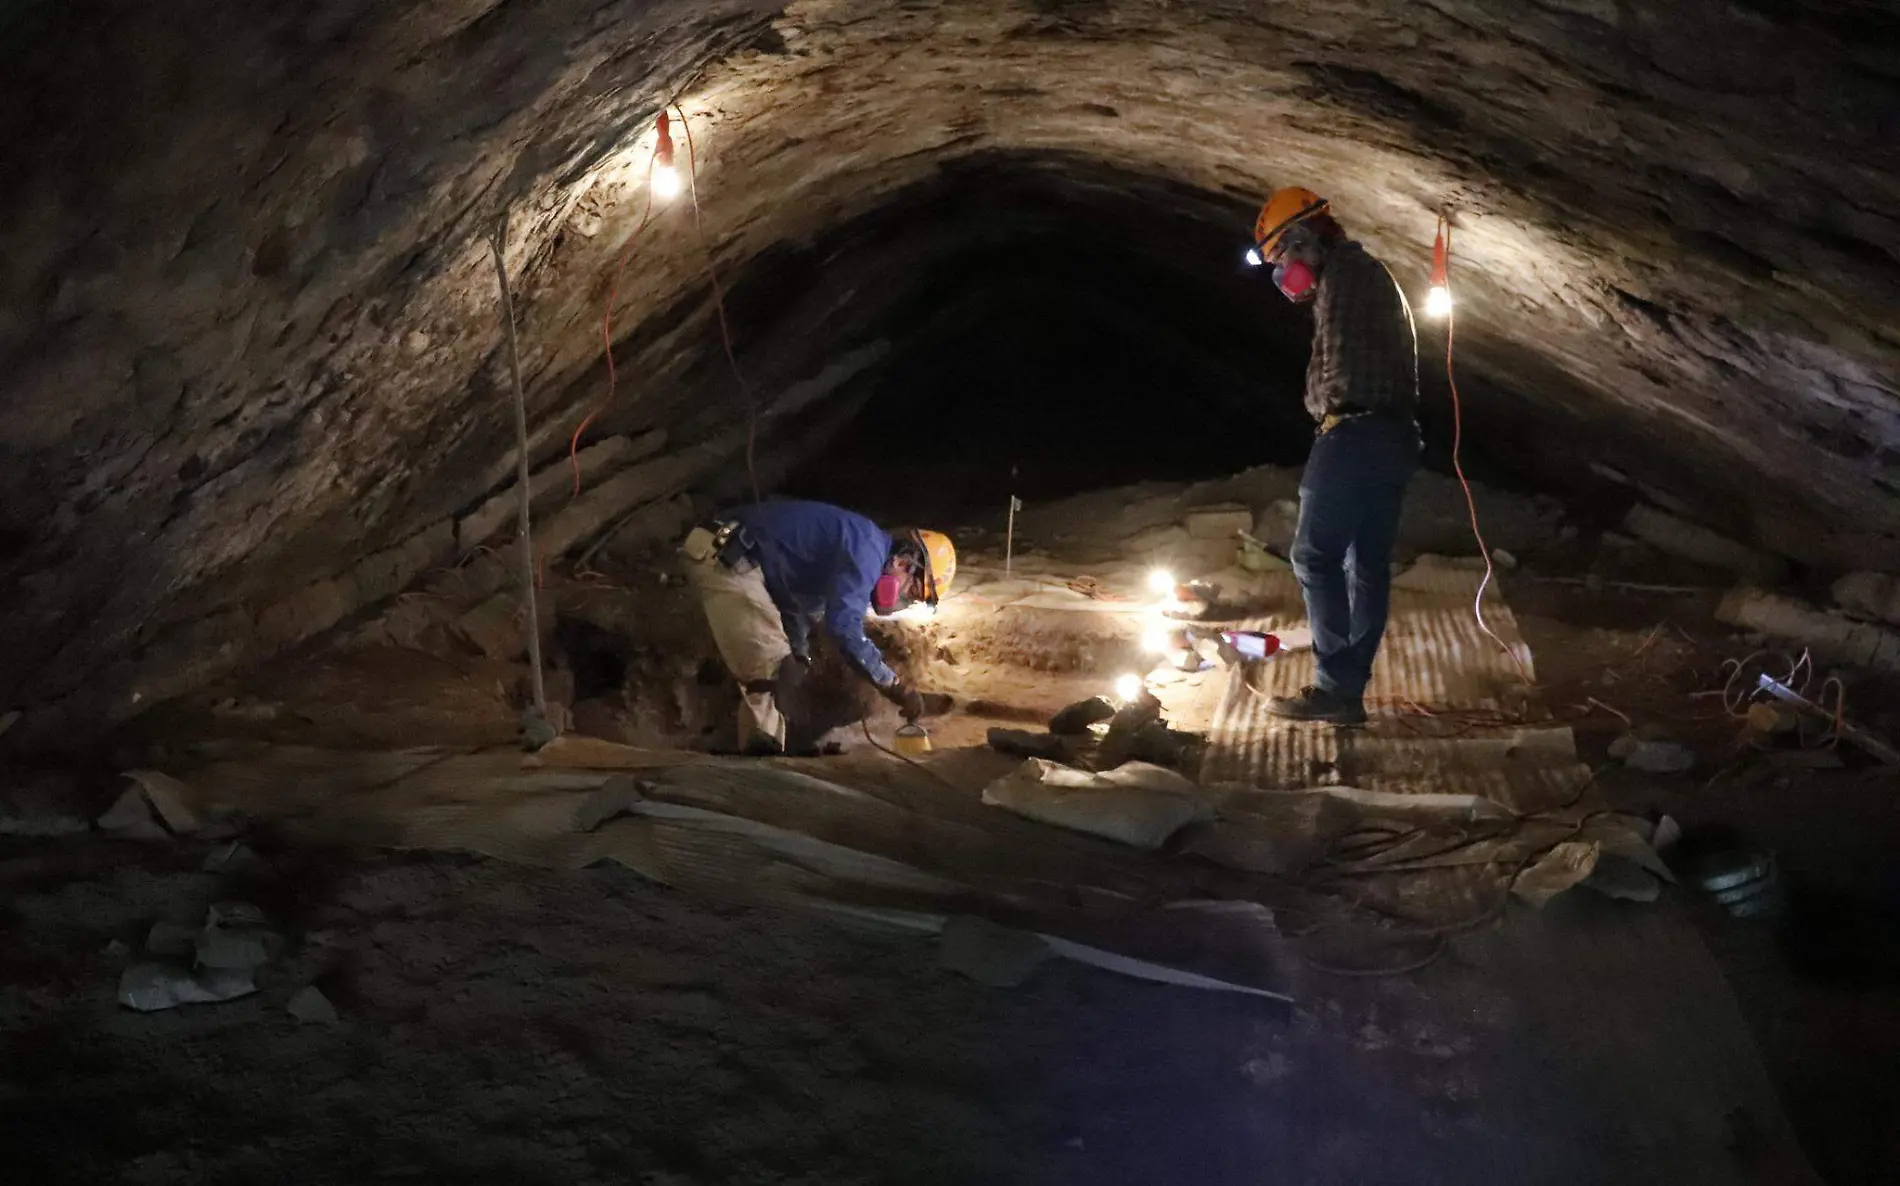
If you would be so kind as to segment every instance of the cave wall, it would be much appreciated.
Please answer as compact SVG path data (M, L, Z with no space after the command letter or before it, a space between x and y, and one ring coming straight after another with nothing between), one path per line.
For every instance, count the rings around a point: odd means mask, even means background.
M1721 526L1822 568L1900 565L1900 21L1861 4L1727 0L1290 0L1274 4L1144 0L908 0L904 3L578 0L320 0L289 12L227 0L184 0L170 6L17 4L7 11L0 127L14 164L0 182L0 699L60 728L123 716L190 653L202 675L287 645L255 627L274 603L391 548L437 561L430 532L505 483L511 434L485 234L506 203L537 461L553 458L604 393L599 314L623 254L615 332L621 385L600 432L666 425L682 449L879 335L963 243L1011 233L1012 214L958 219L933 215L932 188L976 169L1023 177L1191 276L1226 285L1260 193L1291 181L1314 186L1415 292L1423 287L1436 209L1456 206L1459 356L1532 474L1603 456ZM677 94L694 130L702 231L688 202L662 210L636 240L654 111ZM730 289L745 388L726 371L711 316L709 253Z

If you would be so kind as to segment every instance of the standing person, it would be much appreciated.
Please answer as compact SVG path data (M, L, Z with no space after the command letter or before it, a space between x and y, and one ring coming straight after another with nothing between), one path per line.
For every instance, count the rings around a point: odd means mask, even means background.
M832 639L909 722L923 714L922 696L899 678L864 632L866 609L888 615L919 601L934 606L955 577L955 550L946 536L933 531L903 530L892 536L865 517L824 503L783 500L735 508L690 531L681 547L688 577L700 600L725 665L743 687L739 747L751 755L783 753L788 732L782 707L810 662L810 625L821 620Z
M1317 680L1295 696L1274 698L1267 709L1281 718L1345 725L1364 725L1363 695L1386 627L1390 596L1390 565L1407 485L1419 463L1417 349L1410 304L1385 266L1345 234L1322 197L1296 186L1273 193L1257 218L1251 262L1271 266L1275 284L1290 301L1314 304L1315 322L1304 405L1319 428L1301 482L1299 519L1290 557L1302 589L1314 640Z

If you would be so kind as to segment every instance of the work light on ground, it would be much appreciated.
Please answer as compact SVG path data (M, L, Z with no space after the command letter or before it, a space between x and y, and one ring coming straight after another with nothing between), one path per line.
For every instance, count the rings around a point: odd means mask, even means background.
M1164 625L1151 625L1145 629L1140 646L1144 652L1155 655L1162 655L1172 649L1171 632Z
M1163 596L1172 594L1177 585L1172 573L1163 569L1153 569L1148 575L1148 587L1152 593Z
M1143 690L1144 684L1142 677L1136 674L1130 673L1119 676L1115 682L1115 691L1117 699L1124 702L1132 701L1139 697Z

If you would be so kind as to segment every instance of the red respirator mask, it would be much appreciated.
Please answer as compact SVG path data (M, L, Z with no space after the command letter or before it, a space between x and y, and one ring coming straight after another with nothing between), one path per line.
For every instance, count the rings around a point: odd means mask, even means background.
M907 600L904 595L907 578L896 573L886 572L875 583L872 596L872 607L878 615L889 615L905 607Z
M1296 303L1303 303L1313 298L1317 282L1317 277L1311 266L1297 259L1275 265L1273 272L1273 281L1286 298Z

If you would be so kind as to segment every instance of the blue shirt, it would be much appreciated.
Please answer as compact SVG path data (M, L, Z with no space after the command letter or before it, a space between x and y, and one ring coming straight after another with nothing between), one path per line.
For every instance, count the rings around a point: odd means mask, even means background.
M740 523L758 561L767 590L780 613L793 650L808 654L810 621L821 617L834 641L882 688L898 678L865 633L864 618L891 551L890 536L868 518L830 505L806 501L776 500L734 509L728 517Z

